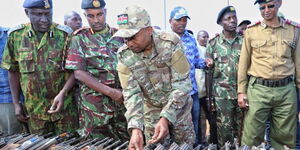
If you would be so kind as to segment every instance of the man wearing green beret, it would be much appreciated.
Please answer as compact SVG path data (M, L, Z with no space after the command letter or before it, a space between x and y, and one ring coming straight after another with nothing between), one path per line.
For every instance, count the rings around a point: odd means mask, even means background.
M74 83L74 77L71 73L64 70L64 65L66 54L66 49L68 45L71 29L67 27L52 22L53 11L52 10L52 0L25 0L23 6L25 8L25 12L29 19L30 23L20 25L10 30L9 36L2 60L2 67L9 70L9 76L10 86L12 91L13 101L15 109L15 113L18 119L23 122L28 122L30 131L32 133L37 133L42 134L50 132L59 133L67 131L74 131L77 126L77 113L74 101L72 99L72 93L70 90ZM19 96L22 89L25 99L25 104L26 110L23 109L19 101Z
M115 38L111 39L112 35L116 32L116 29L110 27L106 22L106 17L107 11L105 7L105 0L82 0L81 8L84 10L84 14L90 26L80 29L75 32L70 45L68 56L66 63L66 68L69 69L74 70L75 78L81 82L80 91L82 99L79 106L81 114L80 119L80 126L82 135L102 138L107 137L111 137L115 139L127 140L129 136L126 129L127 127L126 118L124 117L125 109L123 102L123 97L119 80L116 68L117 62L116 51L124 42L119 38Z
M296 88L300 87L300 55L299 26L291 21L285 20L278 16L278 11L282 2L281 0L256 0L254 4L258 3L260 12L263 20L248 28L245 32L244 39L239 62L238 83L238 102L240 107L245 108L248 104L249 109L245 117L242 141L242 145L246 145L250 147L260 145L263 141L266 122L269 117L270 123L270 131L271 145L277 150L282 150L286 146L294 150L296 141L296 117L297 113Z
M218 147L224 146L225 142L229 141L233 147L234 138L240 138L238 131L240 130L241 112L237 102L237 67L243 38L236 32L237 22L236 9L232 6L227 6L221 10L217 18L217 22L223 29L222 33L219 34L215 37L210 40L207 47L206 54L207 57L213 60L214 63L213 68L213 95L215 98L216 103L217 121L217 131Z

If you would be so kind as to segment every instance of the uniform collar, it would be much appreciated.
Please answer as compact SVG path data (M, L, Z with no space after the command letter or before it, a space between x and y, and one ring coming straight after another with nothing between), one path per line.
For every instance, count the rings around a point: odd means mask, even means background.
M29 23L29 27L28 30L29 28L27 35L28 33L28 37L30 37L30 38L37 35L36 34L37 31L34 30L32 25L33 24ZM54 37L54 28L58 25L56 23L52 23L52 25L51 25L49 30L50 31L44 33L45 36L45 33L47 33L47 36L48 34L50 38Z
M103 30L96 32L92 30L94 29L90 28L89 29L90 33L93 34L103 34L107 33L110 29L110 27L106 24L104 29Z
M237 33L236 33L235 37L231 40L228 40L225 36L223 32L220 34L221 42L222 43L227 42L231 44L232 44L233 41L237 41L235 40L239 37Z
M140 57L143 58L147 58L151 60L152 59L158 55L157 48L156 50L156 45L160 43L159 39L158 35L159 36L153 29L152 36L152 41L153 39L152 46L152 50L150 55L145 55L144 52L139 53Z
M277 17L279 18L279 21L280 23L278 27L286 28L285 23L285 22L281 17ZM262 22L261 20L261 25L264 29L268 27L270 27L265 23L264 19ZM276 26L275 28L277 28Z

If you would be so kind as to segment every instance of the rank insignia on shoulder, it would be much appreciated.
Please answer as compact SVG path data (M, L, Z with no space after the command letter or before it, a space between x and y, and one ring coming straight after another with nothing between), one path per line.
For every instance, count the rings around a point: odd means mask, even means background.
M128 22L128 14L120 14L122 15L118 15L117 25L118 24L119 25L123 24L127 24Z

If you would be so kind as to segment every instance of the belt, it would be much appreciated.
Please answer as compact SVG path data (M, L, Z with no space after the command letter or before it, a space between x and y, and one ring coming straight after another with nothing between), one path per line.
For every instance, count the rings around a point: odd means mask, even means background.
M294 80L293 77L294 76L289 76L287 77L282 79L276 80L271 80L260 78L256 78L255 83L263 85L269 87L280 87L288 85L288 84Z

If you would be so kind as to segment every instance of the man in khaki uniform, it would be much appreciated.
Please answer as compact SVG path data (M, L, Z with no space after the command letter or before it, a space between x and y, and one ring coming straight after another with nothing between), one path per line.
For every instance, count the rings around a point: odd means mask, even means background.
M298 88L300 87L300 60L295 58L300 58L299 28L289 21L283 20L277 16L278 9L280 8L281 0L256 0L255 4L259 2L259 8L264 21L251 26L246 30L239 62L238 81L238 100L239 106L243 108L249 106L249 109L245 117L242 141L242 145L252 146L256 146L263 142L264 132L266 121L270 115L271 129L270 135L271 139L271 145L277 150L282 150L284 145L290 148L295 148L296 130L296 113L297 115L296 91L295 82Z

